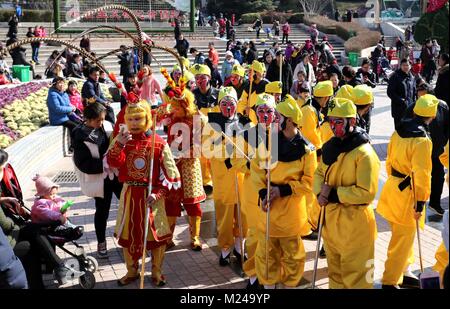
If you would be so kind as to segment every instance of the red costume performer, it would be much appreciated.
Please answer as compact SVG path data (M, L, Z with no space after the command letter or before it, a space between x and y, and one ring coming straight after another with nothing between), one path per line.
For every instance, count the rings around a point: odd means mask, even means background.
M171 232L165 212L165 198L169 190L181 187L180 176L171 152L167 144L160 136L156 135L155 140L152 181L152 193L148 193L150 166L152 147L152 133L150 129L152 124L151 112L149 104L143 101L137 103L129 101L126 108L124 118L129 131L121 130L114 140L107 154L107 162L112 167L119 168L119 181L124 184L121 195L114 236L118 238L118 242L124 249L124 256L128 273L118 281L119 285L126 285L139 278L138 267L138 260L142 255L145 223L144 223L146 207L150 204L149 230L145 249L151 250L152 258L152 280L158 286L164 285L165 281L161 269L164 256L166 241L171 238Z
M168 121L168 143L177 158L177 166L181 174L182 186L182 190L171 190L168 195L165 206L168 219L173 234L176 223L177 217L181 216L181 206L182 204L189 217L189 221L191 238L191 248L196 251L200 251L202 248L199 237L202 212L200 205L206 198L203 185L200 162L199 158L194 156L193 146L194 116L199 114L198 113L195 103L195 97L189 90L185 89L184 82L178 87L170 77L165 70L161 71L168 81L168 85L164 90L164 100L167 108L163 113ZM168 248L175 246L171 240L168 244Z

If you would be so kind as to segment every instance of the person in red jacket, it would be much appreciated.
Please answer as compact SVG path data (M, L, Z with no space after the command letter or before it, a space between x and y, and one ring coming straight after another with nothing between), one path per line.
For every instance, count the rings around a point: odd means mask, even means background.
M412 67L412 70L411 70L415 77L416 77L422 74L423 66L422 62L420 58L417 58L415 63Z
M280 44L284 44L286 38L286 44L289 40L288 37L290 33L291 29L291 28L288 22L286 20L286 23L284 24L282 28L283 34L282 43Z
M214 66L215 67L217 68L219 61L219 56L217 50L215 49L214 42L210 42L208 45L209 49L209 53L208 57L211 61Z

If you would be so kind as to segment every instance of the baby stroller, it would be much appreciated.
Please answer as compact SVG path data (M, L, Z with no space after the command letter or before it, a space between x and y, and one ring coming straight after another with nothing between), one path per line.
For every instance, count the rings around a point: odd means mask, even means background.
M70 256L71 258L65 261L65 266L69 269L68 273L71 279L78 279L80 286L84 289L90 289L94 288L96 281L94 273L98 268L98 261L93 257L87 256L83 247L74 241L78 239L83 235L83 229L79 227L72 229L67 228L58 230L53 227L41 227L42 234L47 236L51 244L58 247ZM15 216L20 218L23 223L29 222L31 218L30 215L31 211L24 204L22 192L18 179L11 165L7 164L4 168L4 174L1 180L1 192L2 196L14 197L17 198L21 207L13 210ZM66 249L63 244L71 242L77 248L72 252Z
M378 74L380 85L384 82L388 83L388 81L390 77L394 71L390 64L389 60L384 55L380 57L379 56L377 63L377 76Z

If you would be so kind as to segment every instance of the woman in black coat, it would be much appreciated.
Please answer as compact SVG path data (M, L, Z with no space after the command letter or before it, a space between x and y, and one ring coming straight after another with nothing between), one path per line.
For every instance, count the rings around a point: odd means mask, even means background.
M26 50L24 47L20 46L15 48L10 51L10 54L13 60L13 65L22 65L29 66L33 76L34 79L35 75L34 68L26 59ZM7 46L12 44L18 41L15 34L6 42Z
M450 84L449 75L449 54L441 54L439 58L439 66L438 77L435 89L434 90L436 97L444 101L449 105L450 103L450 95L449 82Z
M12 38L13 36L17 36L18 30L18 23L19 23L16 15L12 15L8 23L9 29L8 34L7 32L7 37Z
M73 150L73 159L79 178L82 192L89 196L94 197L96 210L94 220L95 230L98 242L97 251L98 258L108 258L106 243L106 229L113 192L119 200L122 189L122 185L115 174L105 166L103 158L107 151L109 146L109 137L104 127L110 123L104 121L106 113L105 107L101 104L96 102L86 106L83 112L85 123L75 128L71 133ZM98 181L92 182L94 178ZM89 178L90 182L85 181Z

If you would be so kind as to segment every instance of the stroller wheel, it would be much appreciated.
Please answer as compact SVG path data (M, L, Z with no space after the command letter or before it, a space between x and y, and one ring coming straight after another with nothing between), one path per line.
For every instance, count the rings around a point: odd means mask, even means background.
M79 283L82 289L90 289L94 288L96 281L95 277L92 272L88 271L85 271L85 273L83 276L79 277Z
M93 257L91 256L87 256L85 262L85 264L86 270L91 272L94 273L96 272L98 268L98 264L97 260Z

